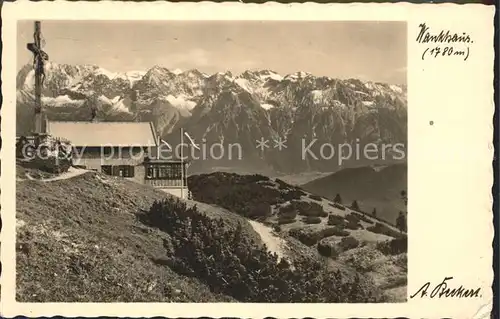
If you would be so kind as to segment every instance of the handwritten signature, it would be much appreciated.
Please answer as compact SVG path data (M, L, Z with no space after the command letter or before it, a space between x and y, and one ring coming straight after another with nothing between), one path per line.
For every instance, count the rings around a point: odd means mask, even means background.
M481 288L470 288L466 289L461 285L457 288L448 288L448 282L454 278L452 277L445 277L442 282L432 288L432 290L429 294L429 290L431 286L431 282L428 282L418 289L418 291L412 295L410 295L410 299L419 296L421 299L427 296L430 298L436 298L434 297L443 298L479 298L483 295L480 296Z

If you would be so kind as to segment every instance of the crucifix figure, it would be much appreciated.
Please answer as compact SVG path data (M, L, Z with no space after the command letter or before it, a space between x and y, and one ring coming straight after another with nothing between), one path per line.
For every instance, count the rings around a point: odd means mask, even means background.
M41 28L40 21L36 21L34 27L34 43L28 43L26 48L33 53L34 57L33 61L33 65L35 72L35 133L38 134L43 133L42 121L41 89L45 78L44 65L45 61L48 61L48 55L42 50L41 35Z

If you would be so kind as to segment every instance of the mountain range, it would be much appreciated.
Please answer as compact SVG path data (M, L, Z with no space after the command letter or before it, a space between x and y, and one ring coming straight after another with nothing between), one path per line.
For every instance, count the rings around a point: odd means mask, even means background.
M54 120L91 120L91 106L97 106L97 118L102 121L152 121L161 137L171 144L179 143L179 129L183 128L198 142L209 146L215 143L239 143L241 156L229 157L227 147L223 159L211 159L207 157L192 163L195 171L206 171L230 167L250 171L266 171L296 173L311 171L334 171L341 167L361 166L367 163L375 163L372 159L352 158L340 164L336 156L319 156L324 149L323 144L335 146L344 143L363 146L373 142L377 145L401 143L407 145L407 86L362 81L357 79L338 79L301 72L285 75L281 75L271 70L250 70L236 75L228 71L211 74L206 74L195 69L184 71L155 66L148 70L122 73L113 73L94 65L68 65L51 62L46 64L42 100L47 118ZM17 74L17 135L28 134L33 130L33 100L34 72L31 65L26 65ZM304 146L312 144L310 151L321 158L303 157ZM268 148L256 149L256 140L268 140ZM280 149L274 142L279 140L286 141L286 147ZM390 149L383 162L395 160Z

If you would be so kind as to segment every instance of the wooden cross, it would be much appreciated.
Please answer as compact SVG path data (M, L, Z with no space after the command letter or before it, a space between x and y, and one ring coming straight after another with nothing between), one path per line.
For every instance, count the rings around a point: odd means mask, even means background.
M47 54L42 50L41 37L41 28L40 21L35 21L34 28L34 43L27 43L27 49L31 51L34 56L33 65L35 72L35 133L43 133L42 124L42 113L41 94L41 90L45 76L44 68L44 64L49 58Z

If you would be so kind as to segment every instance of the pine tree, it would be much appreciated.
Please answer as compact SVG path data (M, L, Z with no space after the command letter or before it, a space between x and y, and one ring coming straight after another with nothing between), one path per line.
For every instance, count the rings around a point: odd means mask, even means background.
M403 212L402 213L400 210L399 215L396 221L396 225L398 229L402 232L406 232L407 228L407 222L406 217Z
M351 209L354 210L359 211L360 209L358 204L356 200L354 200L351 206Z
M375 208L374 208L372 212L372 216L375 217L377 217L377 212Z
M340 194L337 194L334 199L334 202L340 204L342 204L342 200Z
M403 200L405 204L405 206L407 206L408 198L406 191L402 190L404 191L401 191L400 196L401 194L401 197Z

